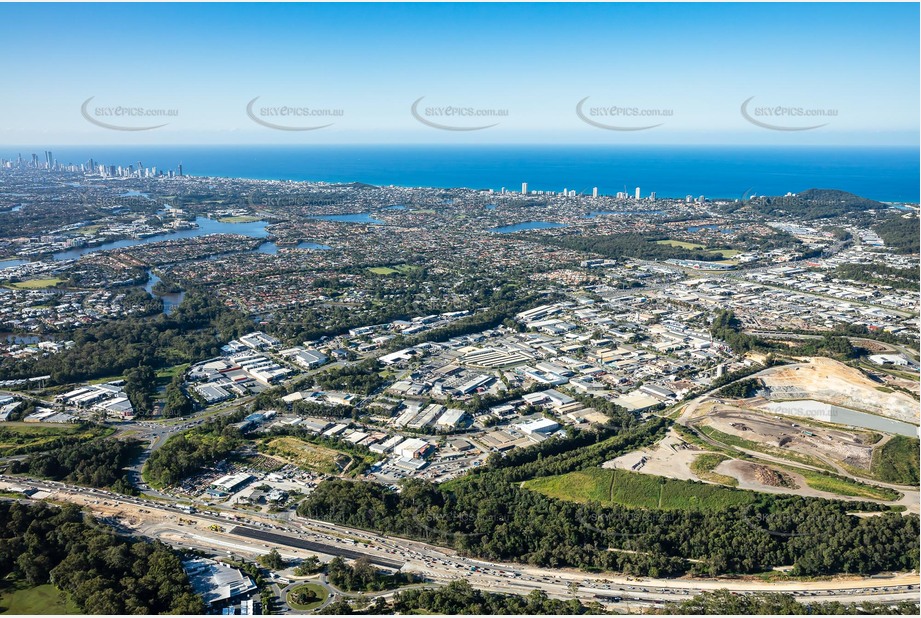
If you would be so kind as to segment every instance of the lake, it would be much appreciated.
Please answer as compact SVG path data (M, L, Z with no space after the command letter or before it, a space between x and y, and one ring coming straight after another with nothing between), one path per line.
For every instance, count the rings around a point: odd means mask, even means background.
M846 425L912 437L918 437L918 427L914 425L900 421L867 413L857 411L813 400L798 400L794 401L773 402L766 405L766 409L781 414L805 418L813 418L820 421Z
M22 265L29 263L29 260L9 259L11 260L4 260L0 261L0 270L14 267Z
M75 259L94 252L144 245L162 241L189 238L193 238L210 234L234 234L258 238L264 238L270 234L266 231L267 221L258 221L239 223L223 223L216 220L204 217L198 217L194 220L198 225L198 229L181 230L140 239L127 239L105 243L91 247L85 247L58 252L52 255L58 261ZM266 248L262 253L276 253L270 248Z
M185 296L185 291L175 293L170 293L159 296L163 302L163 313L168 315L181 303ZM147 292L153 296L157 296L152 289L155 284L161 280L159 277L150 270L147 270L149 277L148 281L144 288Z
M370 213L348 213L350 214L334 215L320 215L308 217L309 219L342 222L355 223L378 224L382 224L385 222L374 218L373 218Z
M493 228L488 230L495 233L508 234L522 231L540 229L548 229L552 228L567 227L565 224L553 222L541 221L529 221L511 225Z
M663 214L663 211L657 210L648 210L644 211L640 210L627 210L623 211L593 211L588 213L584 218L593 218L601 216L622 215L659 215Z
M43 340L39 336L29 335L21 335L8 332L0 332L0 338L9 344L13 344L13 343L22 345L35 344Z
M722 233L733 233L735 229L729 228L721 228L720 226L713 224L697 226L691 226L687 228L687 232L694 233L704 230L714 230L718 231Z

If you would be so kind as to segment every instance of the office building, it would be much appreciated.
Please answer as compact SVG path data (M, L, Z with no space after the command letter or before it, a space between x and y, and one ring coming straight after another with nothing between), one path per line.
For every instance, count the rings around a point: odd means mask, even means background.
M522 185L521 193L524 195L526 195L528 191L528 184L527 182L523 182Z

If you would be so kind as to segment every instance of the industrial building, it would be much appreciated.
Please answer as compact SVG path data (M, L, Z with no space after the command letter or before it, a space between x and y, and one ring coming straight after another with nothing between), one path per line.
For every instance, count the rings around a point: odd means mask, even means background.
M518 427L524 434L529 435L538 434L547 435L555 431L560 427L559 423L547 418L541 418L539 419L518 425Z
M241 489L253 480L254 480L254 477L248 474L242 473L232 475L228 475L221 478L210 485L216 490L227 493L233 493Z
M439 417L435 424L438 429L445 430L452 430L457 428L465 419L467 415L465 411L461 409L453 408L446 411Z
M408 459L423 459L430 449L432 445L424 440L417 438L408 438L394 448L394 453L401 458Z
M315 350L308 350L301 347L296 347L280 351L279 355L296 364L304 369L313 369L322 366L328 361L328 357L324 354Z

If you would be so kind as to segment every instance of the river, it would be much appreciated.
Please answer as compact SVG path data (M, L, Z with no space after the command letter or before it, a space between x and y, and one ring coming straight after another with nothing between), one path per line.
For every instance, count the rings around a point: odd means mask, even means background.
M64 260L77 259L81 256L100 251L144 245L167 240L173 240L187 238L193 238L210 234L233 234L242 235L254 238L264 238L270 235L266 230L267 221L258 221L238 223L223 223L214 219L203 217L197 217L195 221L198 225L197 229L180 230L139 239L127 239L105 243L97 246L79 248L58 252L53 255L54 259L59 261ZM276 253L277 249L266 248L262 253Z

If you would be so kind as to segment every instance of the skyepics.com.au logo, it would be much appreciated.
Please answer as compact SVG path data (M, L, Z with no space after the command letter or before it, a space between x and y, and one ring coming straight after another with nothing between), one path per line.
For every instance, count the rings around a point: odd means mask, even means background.
M662 126L666 122L660 122L649 124L650 119L667 119L674 116L674 110L665 108L645 108L634 106L608 105L587 106L586 103L590 97L585 97L576 104L576 113L580 120L594 127L612 131L623 131L627 132L647 130Z
M830 123L812 124L817 119L836 118L839 110L828 108L811 108L799 106L775 105L756 106L751 104L755 97L753 96L745 100L740 107L741 114L745 120L756 126L770 130L792 132L814 130L825 126Z
M149 124L152 118L162 119L179 117L179 109L159 108L149 108L141 106L125 106L119 105L109 106L91 105L94 96L85 100L81 106L81 115L90 123L106 129L120 131L146 131L160 128L168 125L168 122L153 125Z
M509 114L509 109L493 108L480 108L469 106L420 106L425 97L420 97L411 105L411 113L414 118L421 123L432 128L448 131L479 131L497 126L501 122L493 122L489 124L482 124L484 119L507 118Z
M283 131L310 131L322 129L333 126L336 122L326 122L316 125L317 119L338 119L344 117L344 110L337 108L315 108L300 105L294 106L285 105L273 106L255 106L260 97L258 96L249 101L246 107L247 116L254 122L266 128Z

